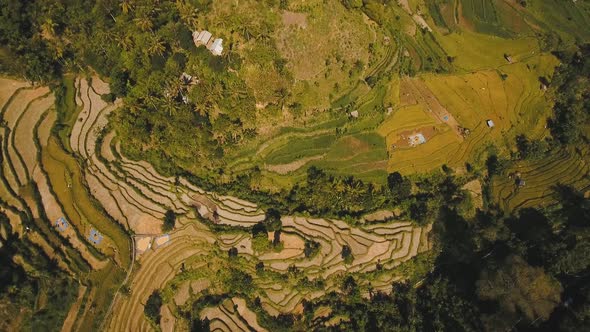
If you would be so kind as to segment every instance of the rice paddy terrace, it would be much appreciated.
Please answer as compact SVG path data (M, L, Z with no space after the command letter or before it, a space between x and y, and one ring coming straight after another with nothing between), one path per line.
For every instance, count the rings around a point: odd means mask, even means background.
M260 317L285 313L301 313L303 301L318 298L330 291L339 291L343 272L358 274L362 289L391 291L391 282L405 276L395 267L429 249L429 227L417 227L404 221L351 225L343 221L299 216L282 217L281 245L275 251L255 252L251 233L246 229L264 220L265 212L254 203L202 190L185 179L162 176L147 162L130 160L123 156L116 134L109 129L109 114L120 104L103 102L101 95L109 92L109 86L96 77L89 80L81 78L72 79L73 96L78 111L68 120L70 125L65 140L55 127L58 115L54 105L54 97L49 89L7 79L1 79L2 129L2 155L1 184L2 210L9 216L12 228L39 246L62 268L80 281L77 300L70 308L63 330L105 329L115 331L150 330L154 327L143 314L144 305L154 290L161 289L165 304L162 308L161 329L184 328L188 323L181 313L195 300L205 295L218 294L224 298L219 304L202 308L199 315L209 319L215 330L264 330ZM179 216L175 229L164 235L161 231L166 210L172 210ZM252 276L250 288L238 291L232 289L236 271ZM317 243L317 250L309 256L304 253L306 240ZM341 254L345 246L351 249L351 259L344 259ZM237 257L227 257L231 248L237 249ZM264 271L256 269L260 262L264 264ZM259 298L260 306L254 306L252 301Z

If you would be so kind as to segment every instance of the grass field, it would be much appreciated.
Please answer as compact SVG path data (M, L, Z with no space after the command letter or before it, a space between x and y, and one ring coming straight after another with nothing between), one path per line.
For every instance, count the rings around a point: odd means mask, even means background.
M497 68L508 63L503 54L508 54L516 61L520 61L539 53L540 50L537 39L532 37L526 37L514 39L508 39L472 32L468 30L464 30L446 35L439 35L437 39L450 57L454 57L453 65L458 68L467 71Z

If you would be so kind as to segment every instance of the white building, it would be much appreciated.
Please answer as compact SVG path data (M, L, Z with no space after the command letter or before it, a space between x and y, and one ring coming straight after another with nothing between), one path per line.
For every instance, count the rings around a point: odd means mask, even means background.
M489 128L493 128L494 126L494 122L491 120L487 120L486 122Z
M216 38L213 43L210 47L209 49L213 55L219 56L221 55L223 51L223 47L222 44L223 40L220 38Z
M212 36L212 34L208 31L204 30L200 32L196 31L193 34L193 40L196 46L205 45L208 43Z

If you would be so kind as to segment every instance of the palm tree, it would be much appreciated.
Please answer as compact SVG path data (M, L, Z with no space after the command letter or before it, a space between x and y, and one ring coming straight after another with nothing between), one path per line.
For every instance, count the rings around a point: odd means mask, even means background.
M285 87L281 87L275 91L275 93L281 105L281 108L283 108L286 100L290 95L290 94L289 90Z
M198 13L197 9L190 4L183 0L177 0L176 3L177 8L180 14L181 20L185 22L189 27L194 28L197 26L198 20Z
M152 22L150 17L146 15L142 16L141 16L134 19L135 24L143 31L148 31L152 29L153 27L153 22Z
M160 56L162 56L164 52L166 49L165 44L161 39L154 35L150 39L150 43L147 51L149 55L153 55L156 54Z
M177 105L175 101L173 96L171 96L160 99L159 107L160 106L162 110L168 112L169 116L172 116L174 112L175 114L177 109Z
M120 4L123 14L128 14L133 8L133 4L131 0L123 0L121 4Z
M128 34L124 32L119 32L115 34L115 39L117 43L117 45L125 50L129 50L133 45L133 41L132 37Z
M53 37L54 36L56 24L53 22L51 18L47 18L43 24L42 23L41 28L43 36L49 37Z

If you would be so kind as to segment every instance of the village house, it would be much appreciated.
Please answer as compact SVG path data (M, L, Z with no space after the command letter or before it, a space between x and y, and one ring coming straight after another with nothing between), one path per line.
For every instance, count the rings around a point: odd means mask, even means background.
M195 44L197 47L201 45L207 45L212 36L212 34L208 31L204 30L200 32L197 31L193 32L193 40Z
M212 33L206 30L201 31L194 31L192 35L193 37L194 44L198 47L203 45L208 48L213 55L219 56L223 53L223 48L222 44L223 40L220 38L213 38Z
M223 40L219 38L216 38L213 43L209 48L209 49L213 55L219 56L222 54L223 48L222 44Z

